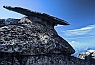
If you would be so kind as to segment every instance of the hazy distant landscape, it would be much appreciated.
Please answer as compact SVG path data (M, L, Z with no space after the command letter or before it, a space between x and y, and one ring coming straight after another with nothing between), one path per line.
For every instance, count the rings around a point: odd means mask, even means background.
M75 54L72 55L76 56L80 53L85 52L88 50L95 50L95 45L94 47L95 43L95 25L93 24L94 25L85 26L81 28L75 29L68 29L70 30L60 29L65 27L63 26L59 26L55 27L56 30L59 35L69 42L70 46L71 44L72 46L75 50L76 51Z
M78 57L76 56L80 53L87 52L89 50L95 50L95 47L82 47L80 48L75 48L75 52L76 51L73 55L73 56Z

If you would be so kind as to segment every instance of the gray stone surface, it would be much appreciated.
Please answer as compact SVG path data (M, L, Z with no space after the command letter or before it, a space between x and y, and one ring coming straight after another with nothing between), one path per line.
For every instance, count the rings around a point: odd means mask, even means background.
M2 58L0 54L0 65L95 65L95 64L91 64L91 63L81 59L71 56L69 56L61 54L49 54L41 55L43 54L39 55L20 55L16 53L15 54L11 53L13 54L5 53L2 55Z
M24 15L30 17L38 17L43 19L46 20L54 25L54 26L58 24L63 25L69 25L69 23L64 20L58 18L47 14L46 13L42 13L34 11L29 10L24 8L18 7L4 6L3 7L5 8L9 10L9 11L13 11Z
M82 60L78 59L74 57L65 56L60 54L51 54L49 55L50 54L46 55L34 56L30 56L28 60L27 61L26 65L86 65L84 64L87 63Z
M51 26L44 21L42 23L42 20L36 17L30 17L32 18L26 17L22 18L20 21L19 20L17 24L13 25L10 24L9 26L9 24L6 26L1 27L0 30L0 52L9 52L7 53L19 52L23 54L24 55L35 55L40 54L55 53L71 54L73 54L75 52L73 48L69 45L69 43L59 36L56 31L55 31L53 26Z

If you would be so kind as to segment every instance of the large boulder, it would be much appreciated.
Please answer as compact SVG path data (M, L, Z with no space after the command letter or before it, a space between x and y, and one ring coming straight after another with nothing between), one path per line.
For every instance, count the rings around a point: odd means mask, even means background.
M23 18L15 24L14 25L8 24L6 27L6 25L2 27L0 27L0 52L6 52L8 53L19 52L23 55L34 55L41 54L56 53L69 54L73 54L75 52L73 48L70 46L68 42L59 36L52 26L51 26L44 21L39 18L35 17L25 17Z
M67 25L69 24L65 21L55 17L48 15L44 13L35 12L25 9L18 7L13 7L7 6L9 7L4 6L4 8L26 15L27 16L20 19L15 19L11 18L7 19L0 19L0 65L94 65L87 62L84 61L86 60L81 59L71 56L75 51L72 47L68 42L58 35L54 28L54 26L58 24L63 25Z
M65 54L70 55L74 53L75 51L68 42L58 35L54 28L55 25L59 24L63 25L67 25L69 24L65 21L55 17L49 15L44 13L35 12L25 9L18 7L16 7L4 6L4 8L26 15L27 16L20 19L14 19L10 18L6 20L3 20L3 22L0 28L0 52L14 53L19 52L23 55L35 55L44 54L57 53L57 54L61 53L65 55Z

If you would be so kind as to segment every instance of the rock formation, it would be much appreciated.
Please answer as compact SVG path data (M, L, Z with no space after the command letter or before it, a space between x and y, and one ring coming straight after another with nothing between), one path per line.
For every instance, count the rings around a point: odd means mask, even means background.
M95 50L89 50L86 52L80 53L78 56L78 58L82 59L89 63L95 64Z
M27 16L20 19L12 19L14 18L2 19L0 21L0 65L85 65L86 62L83 60L76 58L70 55L76 51L72 48L72 47L68 42L58 35L54 28L54 26L58 24L63 25L70 25L65 21L60 19L46 14L44 13L35 12L25 9L18 7L16 7L4 6L4 8L20 13Z

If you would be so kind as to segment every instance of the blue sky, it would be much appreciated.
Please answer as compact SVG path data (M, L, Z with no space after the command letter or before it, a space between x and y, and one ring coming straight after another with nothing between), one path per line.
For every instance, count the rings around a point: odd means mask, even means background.
M94 44L95 46L95 0L15 0L17 1L13 0L0 0L0 18L20 18L24 16L24 15L19 14L17 13L8 11L2 7L3 5L18 6L26 8L34 11L43 12L54 16L62 19L67 21L67 22L71 24L68 26L61 26L59 25L56 27L55 28L60 36L67 40L74 48L77 47L75 48L86 47L95 47Z

